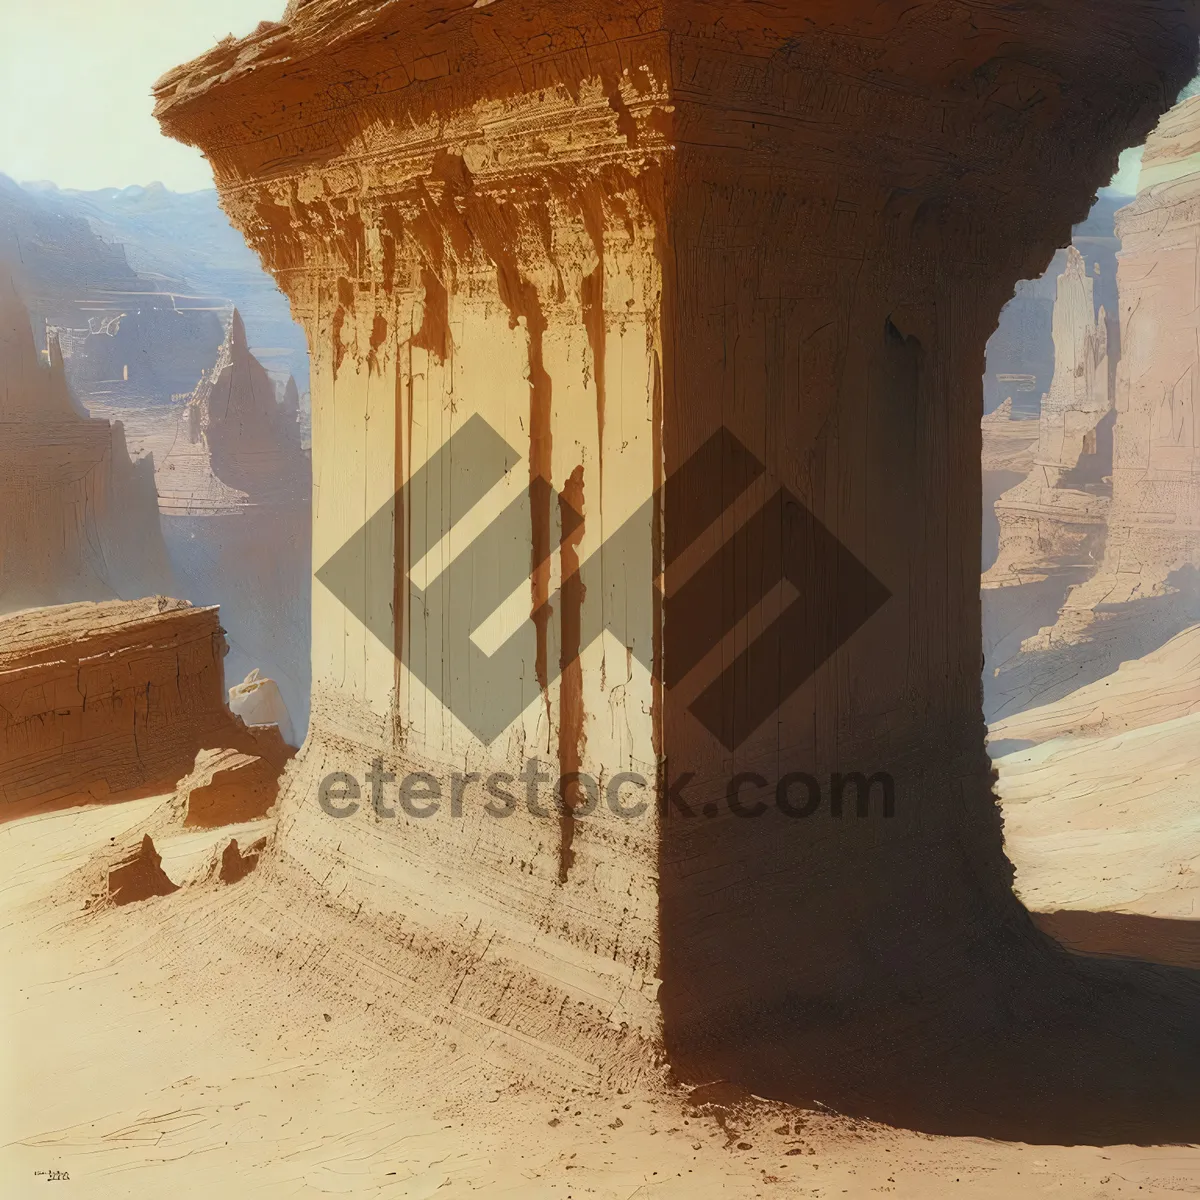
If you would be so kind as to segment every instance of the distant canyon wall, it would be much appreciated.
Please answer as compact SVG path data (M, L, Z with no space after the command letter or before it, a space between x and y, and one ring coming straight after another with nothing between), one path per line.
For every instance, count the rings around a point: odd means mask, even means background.
M1054 636L1071 639L1082 635L1092 623L1096 604L1119 605L1166 598L1173 593L1194 605L1200 598L1196 577L1200 564L1200 223L1200 98L1192 97L1167 114L1146 143L1140 194L1117 218L1122 245L1119 274L1123 352L1118 372L1111 508L1103 557L1095 577L1070 595Z
M189 390L221 345L221 323L211 305L224 303L217 297L205 303L176 299L161 277L142 277L129 266L122 245L104 242L82 217L50 208L5 177L0 177L0 264L21 290L40 343L47 330L57 333L68 381L80 398L123 394L168 402L173 393Z
M1168 111L1147 141L1138 195L1114 217L1119 246L1117 278L1121 354L1115 368L1111 409L1101 389L1102 373L1094 369L1104 330L1089 328L1083 276L1077 269L1060 276L1054 313L1055 383L1045 401L1033 463L1026 478L995 501L999 553L983 574L989 643L1000 672L1015 681L999 687L993 711L1013 712L1035 695L1058 695L1069 678L1078 683L1156 648L1200 615L1200 437L1196 430L1199 319L1196 305L1197 235L1200 230L1200 104L1192 97ZM985 458L999 459L1018 422L984 418ZM1016 655L1054 652L1062 662L1043 657L1020 663ZM1067 438L1047 426L1046 412L1063 425ZM1069 434L1071 421L1084 433L1082 445ZM985 677L985 688L996 689L993 667ZM1017 588L1027 599L994 590Z
M1057 252L1043 275L1036 279L1019 281L1001 314L998 325L988 342L983 384L984 414L992 413L1006 399L1012 398L1017 416L1039 415L1041 397L1049 390L1056 365L1052 326L1058 279L1066 269L1068 256L1065 248ZM1101 193L1087 217L1073 228L1070 246L1083 258L1084 272L1093 284L1095 304L1104 308L1107 316L1107 338L1110 361L1114 370L1121 349L1117 294L1117 253L1120 247L1115 227L1116 213L1131 198Z
M27 312L7 279L0 281L0 612L83 599L133 598L172 590L173 579L160 526L152 463L130 461L121 424L88 417L71 392L57 342L51 338L48 365L43 363L35 348Z
M69 219L82 219L101 240L121 248L130 267L141 276L160 280L164 289L180 294L176 301L182 308L218 304L236 306L245 320L249 341L274 379L281 380L290 374L297 378L302 395L308 391L307 347L301 327L292 319L288 301L222 212L214 189L179 194L159 184L83 191L26 183L21 188L43 209Z

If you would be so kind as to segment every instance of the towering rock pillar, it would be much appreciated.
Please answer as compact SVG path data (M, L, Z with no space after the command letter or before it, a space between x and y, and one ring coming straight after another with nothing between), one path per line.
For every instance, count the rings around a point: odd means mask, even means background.
M1117 214L1117 229L1122 241L1118 272L1123 353L1117 370L1111 506L1099 570L1069 594L1057 623L1037 640L1037 648L1092 638L1099 632L1097 606L1104 604L1125 636L1126 657L1137 657L1138 635L1149 636L1152 649L1200 614L1200 421L1200 292L1200 98L1191 97L1168 112L1147 140L1137 198ZM1139 609L1116 607L1141 602Z
M1103 549L1106 517L1111 495L1113 409L1105 307L1096 310L1091 279L1080 251L1070 245L1064 271L1058 278L1052 321L1054 369L1050 390L1042 398L1037 444L1028 476L994 503L999 529L998 558L984 576L984 587L1002 587L1034 582L1094 563Z
M984 4L693 4L637 10L615 3L314 3L160 80L156 111L167 132L206 150L227 210L288 292L312 346L314 490L313 725L279 832L276 870L302 869L338 902L404 922L387 967L411 1006L551 1074L618 1081L645 1070L664 1047L682 1074L816 1096L931 1125L953 1125L986 1060L1045 1075L1045 1056L1014 1042L1080 1019L1080 993L1012 896L984 745L980 700L980 385L986 340L1017 278L1037 276L1112 169L1118 149L1142 136L1194 65L1195 33L1178 6L1104 3L1104 39L1093 6L1062 2L1002 17ZM1015 1091L994 1106L1024 1116L1030 1101Z

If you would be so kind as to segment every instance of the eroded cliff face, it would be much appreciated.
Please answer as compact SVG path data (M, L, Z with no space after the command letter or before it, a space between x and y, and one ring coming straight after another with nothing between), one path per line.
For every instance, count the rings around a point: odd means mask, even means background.
M1195 65L1195 29L1179 8L1106 4L1101 39L1094 4L999 15L986 5L689 5L634 14L618 5L453 4L432 23L422 5L312 2L162 79L156 109L166 131L206 150L227 210L288 292L313 352L314 556L313 726L283 808L272 870L320 879L327 896L411 923L412 939L389 963L410 1004L542 1077L618 1083L655 1068L664 1047L684 1077L740 1079L764 1094L803 1094L930 1126L955 1126L984 1074L996 1079L988 1109L1009 1130L1036 1110L1049 1115L1095 1066L1095 1041L1130 1015L1097 1007L1013 898L984 746L979 683L980 382L986 340L1016 279L1037 276L1112 169L1119 148L1140 138ZM519 795L503 820L485 813L478 790L396 830L393 780L415 770L464 786L501 771ZM640 774L652 795L635 819L582 794L576 772L606 783ZM833 777L888 775L896 809L848 800L837 817ZM336 820L317 801L330 771L377 777ZM1103 1068L1135 1075L1168 1053L1156 1042ZM803 816L792 790L812 778L818 797ZM1083 1005L1097 1028L1073 1035ZM520 773L537 756L547 782Z
M1067 251L1065 269L1059 277L1052 321L1054 371L1050 389L1042 398L1037 442L1028 476L994 502L999 529L998 557L983 577L983 588L1009 587L1045 581L1046 577L1091 564L1102 552L1111 489L1113 412L1106 313L1103 306L1097 311L1083 257L1072 245Z
M227 648L216 609L198 609L178 600L156 596L134 601L85 602L27 610L0 619L0 821L31 812L168 792L189 772L200 748L230 746L255 754L260 743L225 706L222 661Z
M1111 512L1104 555L1095 577L1071 593L1055 628L1046 630L1036 644L1038 649L1096 636L1112 618L1096 614L1097 606L1141 606L1140 622L1161 624L1168 637L1200 611L1196 572L1200 567L1200 397L1198 390L1200 316L1192 303L1198 269L1197 236L1200 226L1200 100L1191 97L1170 111L1148 139L1138 197L1117 216L1122 244L1119 269L1123 354L1118 371Z
M70 392L57 339L49 339L47 366L37 355L26 311L7 278L0 282L0 612L83 599L132 598L167 590L172 579L160 528L151 460L130 461L121 424L89 418Z

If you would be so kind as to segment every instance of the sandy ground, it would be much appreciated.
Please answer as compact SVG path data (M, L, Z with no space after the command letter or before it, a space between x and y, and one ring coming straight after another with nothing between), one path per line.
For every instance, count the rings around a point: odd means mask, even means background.
M996 760L1008 851L1017 868L1017 892L1032 910L1070 909L1128 913L1180 920L1200 920L1200 669L1200 626L1193 626L1157 650L1051 704L1027 710L990 727L993 740L1032 743Z
M556 1096L518 1082L438 1036L428 1023L349 1002L318 969L320 935L306 961L248 954L235 925L263 923L289 902L265 876L226 886L205 877L212 853L234 832L247 840L258 827L203 833L160 831L156 839L166 869L182 890L122 908L83 906L107 853L153 820L159 800L32 817L0 826L0 948L6 966L2 982L4 1076L0 1195L16 1198L43 1194L47 1181L78 1197L319 1196L578 1198L806 1196L1118 1197L1200 1194L1200 1150L1184 1147L1045 1147L926 1136L750 1099L732 1108L689 1105L686 1093L651 1087L637 1094ZM328 939L346 916L330 910Z

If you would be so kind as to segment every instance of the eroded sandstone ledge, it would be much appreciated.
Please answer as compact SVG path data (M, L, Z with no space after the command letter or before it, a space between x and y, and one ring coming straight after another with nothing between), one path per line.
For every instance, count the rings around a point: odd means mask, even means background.
M198 608L162 596L137 601L85 602L19 612L0 619L0 821L35 811L170 792L189 771L200 748L232 746L255 754L259 741L225 706L222 661L227 648L216 608Z
M156 111L166 131L206 150L228 212L289 294L313 352L314 563L327 565L377 512L385 517L358 546L358 617L322 583L314 584L313 729L283 807L272 870L309 876L328 896L405 924L409 941L389 959L412 1003L539 1076L615 1084L654 1068L664 1047L685 1078L737 1078L765 1094L810 1096L928 1127L999 1131L1143 1121L1147 1110L1106 1114L1096 1072L1135 1082L1155 1065L1177 1080L1154 1095L1154 1119L1190 1121L1196 1096L1175 1069L1189 1008L1160 978L1129 989L1068 965L1012 898L980 716L980 385L986 340L1017 278L1037 276L1113 170L1118 150L1141 139L1195 68L1195 12L1172 3L1061 3L1018 11L988 3L619 5L311 2L163 78ZM561 770L693 777L692 805L723 800L729 777L888 771L897 785L894 820L687 819L577 820L568 794L556 821L491 820L469 807L458 821L330 820L315 799L329 770L510 770L535 752ZM391 499L471 416L482 416L523 459L494 503L526 504L523 535L482 566L527 572L529 639L518 669L524 712L487 747L456 716L496 702L443 621L457 548L436 544L455 502L395 513ZM761 595L771 548L749 536L732 464L657 493L723 427L891 593L868 620L818 574L791 595ZM739 547L699 600L717 630L738 625L710 654L716 722L695 720L696 682L675 681L686 614L653 588L663 557L691 541L696 565ZM554 543L566 577L632 518L636 534L583 589L551 589ZM1147 1039L1099 1054L1130 1021ZM792 533L806 551L818 534L805 517Z

